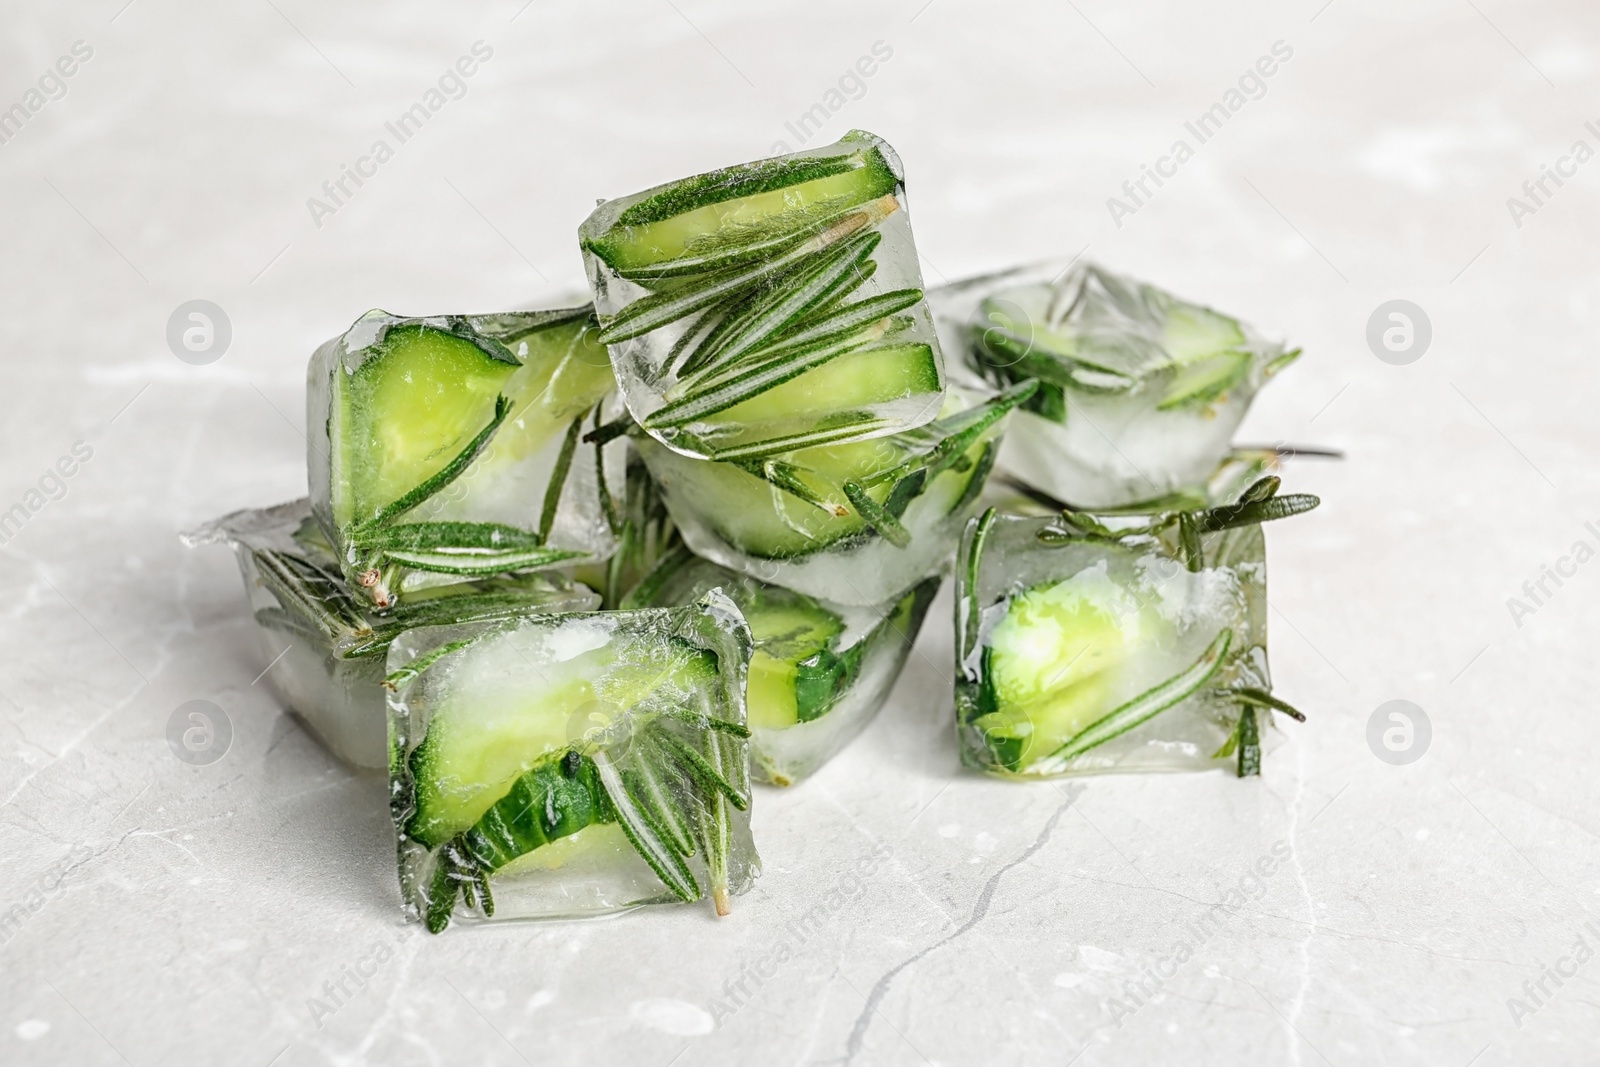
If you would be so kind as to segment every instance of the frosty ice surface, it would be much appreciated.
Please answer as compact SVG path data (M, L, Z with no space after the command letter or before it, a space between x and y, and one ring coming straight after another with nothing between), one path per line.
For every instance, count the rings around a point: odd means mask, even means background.
M303 499L274 507L233 513L185 536L190 544L225 541L234 548L256 624L263 660L272 664L265 677L285 704L336 757L359 768L382 769L389 765L383 683L388 643L410 626L475 619L498 619L522 614L589 610L599 601L591 590L552 572L493 577L414 591L388 613L374 612L370 600L347 587L331 548L310 513L309 501Z
M946 397L945 414L933 423L892 437L805 449L757 461L709 461L687 458L646 437L636 444L657 481L679 533L695 553L758 579L840 604L882 605L946 565L966 519L976 512L1010 409L1031 393L1033 383L1024 383L997 397L975 402L953 389Z
M308 366L308 468L313 511L335 549L346 578L383 608L412 588L607 556L612 548L607 486L621 487L623 445L582 445L582 433L610 417L605 402L614 387L608 355L595 340L591 309L411 318L370 311L344 334L319 347Z
M1228 452L1231 439L1261 384L1300 353L1261 337L1240 321L1087 263L1069 267L1051 264L1009 271L943 287L930 294L941 336L967 371L997 384L1036 377L1041 386L1009 432L1000 467L1075 507L1121 507L1186 491L1203 482Z
M740 608L753 633L754 649L749 668L746 695L753 773L763 781L786 787L810 775L857 736L875 716L898 677L941 580L936 576L874 608L835 604L761 582L681 551L667 557L630 595L630 601L660 605L686 604L718 587Z
M781 453L812 445L880 437L926 423L938 415L944 386L943 360L926 304L906 206L901 164L887 142L855 130L836 144L702 174L602 203L580 228L580 240L605 341L631 415L659 442L685 455L729 460Z
M1122 771L1203 769L1237 753L1240 774L1259 773L1261 720L1271 708L1299 715L1272 695L1266 650L1266 564L1261 521L1309 510L1315 497L1276 497L1276 478L1258 481L1238 504L1197 511L1099 518L1072 511L1052 518L1002 515L992 509L966 529L957 563L956 708L961 758L970 766L1005 776L1037 776Z
M408 906L437 933L455 918L545 918L599 913L640 905L712 897L721 914L759 871L748 823L750 796L744 689L752 638L736 607L715 591L688 607L520 618L492 624L413 629L395 640L389 650L390 727L396 759L391 771L402 888Z

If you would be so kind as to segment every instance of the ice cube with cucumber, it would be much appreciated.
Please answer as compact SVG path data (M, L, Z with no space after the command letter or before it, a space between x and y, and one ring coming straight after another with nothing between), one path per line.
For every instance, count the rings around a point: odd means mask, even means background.
M389 764L383 683L387 648L397 635L415 626L491 621L521 615L593 610L600 599L592 590L553 570L491 576L418 590L389 610L377 612L368 596L346 583L333 549L312 517L308 499L232 513L183 535L187 544L226 543L233 548L244 580L265 670L263 680L277 692L285 705L335 757L358 769L384 770Z
M629 596L629 604L674 606L691 602L718 587L737 604L750 627L755 647L747 674L746 702L753 774L772 785L789 786L812 774L869 725L897 680L941 580L935 575L871 608L838 604L772 585L697 557L682 547L662 559Z
M1069 510L1053 516L1017 516L988 510L965 529L956 567L956 720L961 757L966 765L1006 778L1114 772L1192 770L1232 765L1240 776L1258 774L1275 713L1304 718L1272 692L1267 653L1265 521L1310 511L1318 499L1304 494L1279 495L1279 479L1269 476L1254 483L1229 504L1190 510L1101 515Z
M403 892L409 907L436 933L456 920L568 917L710 897L720 915L750 885L760 866L749 833L750 784L744 681L751 650L750 630L732 602L715 591L684 607L523 617L492 623L412 629L391 643L387 660L392 751L391 790Z
M925 424L939 415L944 385L943 359L928 309L907 212L901 163L889 144L871 134L854 130L835 144L716 170L601 203L580 228L580 242L606 343L630 414L657 442L686 456L727 460L754 459L808 447L878 438Z
M623 445L585 445L582 436L620 411L608 355L598 341L591 307L484 315L405 318L373 311L317 350L308 367L308 468L313 512L334 547L346 578L380 608L395 606L417 589L607 556L612 551L616 493L623 487Z
M1178 298L1158 288L1087 263L1043 263L958 282L930 293L940 334L965 373L999 386L1033 378L1041 385L1013 426L1000 459L1001 468L1059 499L1084 508L1125 507L1195 490L1227 455L1233 435L1263 383L1299 355L1233 317Z
M952 389L947 393L939 420L890 437L840 444L820 445L760 459L709 461L686 457L644 435L634 441L658 483L675 525L692 551L735 571L821 599L857 606L881 606L945 566L964 524L976 511L1011 410L1033 393L1034 383L1026 381L998 395L982 396Z

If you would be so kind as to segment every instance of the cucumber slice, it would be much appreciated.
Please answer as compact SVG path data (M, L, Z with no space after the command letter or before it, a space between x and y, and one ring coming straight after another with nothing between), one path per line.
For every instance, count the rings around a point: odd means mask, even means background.
M1162 411L1190 404L1204 404L1220 399L1247 380L1256 356L1241 348L1248 343L1243 330L1236 320L1205 308L1173 302L1167 308L1160 341L1175 365L1175 373L1157 406Z
M1062 582L1040 584L1012 598L1005 615L988 636L979 706L987 712L976 719L1000 765L1016 771L1044 758L1106 714L1117 673L1138 650L1150 625L1161 626L1160 620L1137 608L1101 567L1084 571Z
M509 352L486 347L447 331L415 323L391 328L353 375L334 370L335 410L333 433L335 479L332 488L335 522L340 526L375 518L382 508L440 473L494 417L497 399L518 365Z
M716 679L717 663L714 654L677 639L611 632L591 617L578 616L559 627L540 631L512 630L484 637L428 669L450 671L448 682L441 686L425 735L409 760L415 785L415 809L405 829L408 835L431 849L473 825L526 773L545 756L566 751L590 730L603 730L640 706L655 708L688 705L699 691ZM531 691L523 682L530 662L539 664L540 687Z
M1202 307L1172 301L1166 308L1166 317L1161 336L1161 344L1174 361L1181 364L1245 345L1247 341L1240 323L1232 318Z
M750 626L756 646L747 676L747 711L750 727L780 729L819 717L830 707L848 681L843 662L831 649L844 628L842 620L807 596L751 582L734 596Z
M729 167L658 187L631 199L602 233L585 237L583 245L624 277L695 273L728 267L772 252L800 234L819 228L835 215L895 191L900 180L876 144L867 143L846 154L829 157L790 157Z
M1167 410L1190 404L1205 404L1224 398L1226 394L1247 380L1253 361L1251 353L1240 351L1226 351L1179 365L1157 408Z
M718 421L740 424L766 423L770 426L791 423L797 432L835 413L861 409L943 389L938 364L930 345L918 343L872 347L840 355L722 412ZM745 434L714 439L719 451L741 442Z
M509 414L461 477L464 489L492 483L501 472L540 452L581 414L592 409L615 385L607 352L592 339L593 318L584 308L552 315L488 316L472 320L450 320L453 330L411 320L390 326L351 374L333 368L335 395L330 429L334 474L330 488L337 527L373 519L384 508L439 474L495 418L497 397L507 397Z

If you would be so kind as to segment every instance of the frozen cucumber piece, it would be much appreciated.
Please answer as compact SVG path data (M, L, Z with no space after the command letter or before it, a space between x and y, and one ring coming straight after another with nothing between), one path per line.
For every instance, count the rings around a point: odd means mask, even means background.
M603 506L607 479L620 480L622 448L581 449L578 442L586 426L598 425L615 382L589 308L556 311L406 319L373 311L315 353L308 372L308 422L313 434L308 455L313 507L351 583L365 590L378 607L392 607L408 589L610 554L613 533Z
M463 915L527 917L579 914L711 895L725 914L729 896L747 888L758 864L748 834L749 770L744 705L745 671L751 648L748 628L731 601L714 592L685 607L516 619L485 626L430 627L407 631L391 645L388 660L392 735L398 755L391 768L403 887L410 904L435 933Z
M1123 770L1203 768L1239 751L1239 774L1259 773L1258 708L1300 714L1270 694L1265 641L1265 552L1260 523L1310 510L1318 500L1306 495L1279 496L1276 477L1256 481L1233 503L1214 507L1099 516L1070 510L1051 517L1008 516L991 509L966 528L957 565L957 724L964 763L1003 776L1031 777Z
M736 459L770 456L814 444L872 439L922 425L936 416L944 383L942 359L926 306L906 215L898 161L888 145L869 134L854 132L835 145L705 174L601 204L579 230L602 330L629 412L648 433L669 448L697 458Z
M619 213L612 229L585 242L588 249L624 276L709 271L751 257L750 246L764 250L843 211L894 192L899 179L877 147L869 143L833 156L780 158L725 168L649 190Z

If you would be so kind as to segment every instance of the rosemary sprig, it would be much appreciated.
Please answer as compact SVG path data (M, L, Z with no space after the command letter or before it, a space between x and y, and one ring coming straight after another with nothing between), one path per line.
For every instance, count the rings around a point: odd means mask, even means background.
M852 480L844 483L842 488L845 495L863 521L887 541L899 548L905 548L911 542L911 533L893 514L870 497L860 483Z
M1300 722L1308 721L1303 713L1291 705L1263 689L1252 687L1234 687L1228 691L1238 702L1281 712Z
M1241 778L1249 776L1259 776L1261 772L1261 752L1255 707L1246 705L1240 707L1240 717L1238 725L1238 753L1237 776Z
M779 437L767 438L751 443L721 445L684 432L681 437L713 460L730 461L765 457L874 435L895 425L890 420L864 412L848 412L832 418L824 425Z
M509 551L491 551L441 548L431 551L385 551L384 561L402 565L411 569L470 577L480 577L520 570L542 569L587 556L585 551L545 548Z
M902 289L881 294L837 307L807 319L796 328L775 335L765 344L749 351L745 362L765 361L790 356L808 350L811 346L826 343L861 331L918 302L924 296L921 289Z
M688 375L715 363L732 363L745 354L761 347L776 333L793 325L871 255L882 239L881 233L873 230L847 240L817 255L815 260L758 299L737 318L715 344L707 342L686 361L682 373Z
M430 551L444 547L506 551L541 548L544 540L538 535L517 527L489 522L450 522L411 523L353 530L352 545L361 552Z

